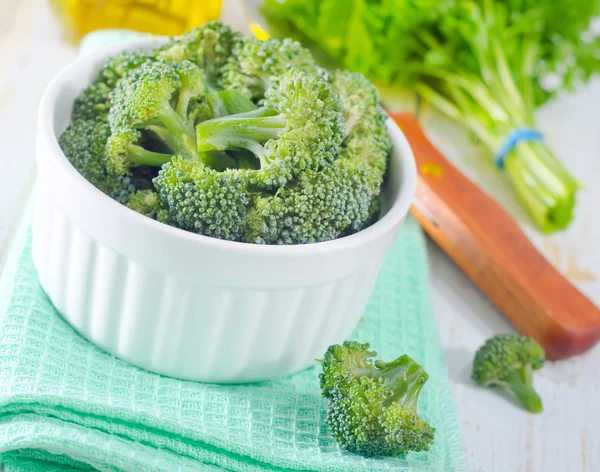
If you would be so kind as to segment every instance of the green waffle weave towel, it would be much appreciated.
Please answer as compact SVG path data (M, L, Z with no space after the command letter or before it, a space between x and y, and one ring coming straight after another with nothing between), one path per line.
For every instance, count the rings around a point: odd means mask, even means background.
M419 405L423 416L437 428L435 444L429 452L408 454L405 458L369 459L342 452L332 438L324 421L326 403L319 395L318 366L280 381L249 385L223 386L181 381L149 373L116 359L79 336L57 313L40 287L32 261L29 228L22 228L8 258L0 286L0 448L6 471L69 470L137 471L267 471L294 470L327 471L464 471L462 449L442 351L430 309L427 287L427 267L423 235L414 220L408 218L399 237L388 254L370 302L354 338L371 343L384 359L406 352L424 365L431 377L423 391Z
M40 287L31 257L30 216L26 216L8 257L0 284L0 462L4 471L193 471L426 471L466 471L462 448L442 350L430 308L427 279L427 262L423 234L414 220L408 217L399 237L387 256L364 317L353 338L371 344L385 360L407 352L425 367L431 376L422 393L419 405L423 417L438 429L432 450L400 458L368 459L340 450L324 423L326 402L319 394L318 366L279 381L256 384L222 386L182 381L153 374L116 359L82 338L60 317Z

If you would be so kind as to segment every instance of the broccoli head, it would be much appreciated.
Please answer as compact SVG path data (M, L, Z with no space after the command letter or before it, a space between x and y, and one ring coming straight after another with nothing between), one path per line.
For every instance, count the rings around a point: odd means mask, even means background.
M143 64L149 61L153 61L157 59L154 51L123 51L108 59L99 75L98 82L103 82L109 89L113 89L120 79Z
M346 125L344 142L338 150L338 159L318 171L308 170L301 173L293 183L282 188L274 195L260 195L255 198L255 204L249 215L246 237L250 242L273 244L303 244L330 240L362 229L371 223L379 210L378 196L387 165L387 158L392 147L385 123L385 114L379 105L379 100L376 89L361 75L339 70L329 77L334 91L338 93L343 104L343 113ZM357 101L356 96L364 97Z
M265 93L271 86L271 76L280 75L290 66L309 74L317 76L320 74L320 69L309 51L298 42L290 39L280 39L272 38L262 41L255 38L251 38L245 41L237 43L233 54L229 59L224 69L222 83L225 88L238 90L255 99L262 99Z
M142 165L159 166L169 161L173 154L180 154L189 159L198 159L195 135L195 118L190 116L190 102L205 100L204 72L190 61L184 61L179 64L171 64L164 61L145 62L118 82L112 95L109 119L112 131L108 146L109 165L118 173L127 174L133 166ZM157 152L149 148L148 144L161 150Z
M408 356L404 355L393 361L387 362L372 359L377 355L368 345L356 342L345 342L341 345L334 345L329 348L321 362L323 370L320 376L321 393L328 399L327 420L334 436L343 449L369 456L398 455L413 451L427 451L433 442L435 429L423 420L417 413L417 404L420 393L429 376L422 367Z
M106 121L110 110L109 97L111 90L104 82L97 82L87 87L76 99L74 103L72 118L74 121L79 120L99 120Z
M473 365L472 377L477 384L484 386L498 385L512 392L519 401L531 412L538 413L542 411L542 402L532 385L532 372L543 367L545 360L545 351L534 339L515 334L501 334L490 338L476 353Z
M106 121L110 110L110 104L109 97L116 84L124 75L137 68L147 61L155 60L151 52L147 53L143 52L130 52L126 51L108 59L95 82L86 88L75 100L73 111L73 120L83 119L92 120L100 119Z
M145 216L155 219L157 214L161 209L159 196L153 189L146 189L144 190L139 190L129 196L127 202L127 206L131 209Z
M361 126L367 129L375 124L372 121L377 120L378 116L376 110L380 109L380 97L377 89L363 74L342 70L337 70L328 74L328 78L333 88L342 98L344 110L343 112L346 123L346 134L351 135L357 126Z
M332 162L337 156L338 149L344 137L345 127L343 118L340 112L342 107L339 97L323 79L302 72L291 67L280 76L273 77L273 86L266 92L264 106L249 112L204 121L196 127L199 152L205 152L215 150L222 151L244 149L253 153L260 162L260 169L248 174L254 185L270 188L283 186L296 175L307 169L317 170Z
M79 172L92 184L107 195L124 204L130 196L140 185L140 179L116 174L109 171L106 166L105 148L107 140L110 135L110 129L107 123L99 121L77 119L71 123L59 139L59 143L65 155Z
M341 157L332 164L319 171L308 170L301 173L292 185L281 188L275 195L261 194L256 196L253 208L249 214L246 232L246 240L250 242L272 244L301 244L327 241L359 229L368 221L371 213L373 190L369 184L368 169L365 163Z
M248 188L248 180L244 175L246 170L232 169L219 172L198 162L191 161L178 156L162 167L157 178L153 181L162 201L168 209L175 225L186 230L217 238L231 240L239 240L242 234L250 201L250 194Z
M207 88L212 92L220 89L219 83L221 79L223 69L237 43L242 40L241 34L235 32L228 26L216 21L207 23L201 27L192 30L173 40L158 53L158 57L173 62L178 62L189 60L205 71Z

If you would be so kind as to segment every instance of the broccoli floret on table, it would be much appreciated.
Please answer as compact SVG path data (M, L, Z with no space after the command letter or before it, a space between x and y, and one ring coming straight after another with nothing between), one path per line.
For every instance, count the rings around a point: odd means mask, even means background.
M545 351L534 339L515 334L501 334L490 338L477 352L473 363L472 378L478 384L485 387L496 385L511 391L515 396L530 412L537 413L541 412L543 408L541 399L533 387L533 371L543 367L545 360Z
M417 403L422 389L429 377L422 367L406 354L390 362L374 360L376 353L370 350L370 345L354 342L345 342L341 345L334 345L329 348L321 362L323 370L320 376L321 393L328 399L327 421L335 438L344 449L368 456L400 455L412 451L427 451L433 442L435 429L423 420L417 412Z

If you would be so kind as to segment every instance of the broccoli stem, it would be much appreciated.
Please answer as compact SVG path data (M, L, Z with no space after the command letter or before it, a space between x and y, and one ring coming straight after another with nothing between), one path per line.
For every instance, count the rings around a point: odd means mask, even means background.
M198 148L201 153L216 150L223 151L237 149L246 149L256 155L261 161L261 166L265 165L266 151L262 145L269 140L278 138L281 131L285 129L287 122L284 117L273 110L263 108L247 112L210 120L201 123L196 127Z
M220 97L221 92L213 92L207 95L207 102L209 106L213 118L218 118L226 116L230 114L227 110L225 103L221 96Z
M179 154L188 159L194 160L198 160L198 151L196 147L195 137L192 125L182 118L172 107L168 105L162 108L160 115L158 113L158 118L166 129L165 132L161 132L160 127L148 127L148 129L154 132L174 153Z
M225 152L221 151L212 151L210 152L202 152L198 153L198 160L206 166L216 170L221 171L228 169L238 168L237 160L232 157Z
M532 383L531 367L528 365L521 369L512 371L506 376L507 386L529 411L534 413L538 413L542 411L542 402L540 398L533 388Z
M185 119L188 114L189 101L197 95L196 91L188 87L183 87L180 91L176 106L175 111L179 116Z
M166 154L149 151L140 146L132 144L128 144L126 148L128 152L128 159L132 162L139 166L144 165L156 167L160 167L171 160L172 154Z
M193 127L185 120L169 105L163 107L161 111L157 117L170 132L174 134L184 134L193 137Z
M239 91L235 90L222 90L222 91L210 93L207 97L207 101L211 110L213 117L218 118L252 111L257 109L256 105L245 95Z
M388 380L390 388L394 393L385 400L384 404L389 406L392 402L399 402L406 406L416 409L419 395L429 376L419 364L407 355L404 355L391 362L375 361L375 366L380 370L376 371L380 376Z
M207 28L204 33L204 54L203 63L206 75L206 87L209 92L217 92L219 89L219 65L217 49L219 45L219 35L215 32Z
M248 82L246 85L252 94L253 97L261 96L271 87L271 83L270 76L267 74L257 72L255 76L248 80Z

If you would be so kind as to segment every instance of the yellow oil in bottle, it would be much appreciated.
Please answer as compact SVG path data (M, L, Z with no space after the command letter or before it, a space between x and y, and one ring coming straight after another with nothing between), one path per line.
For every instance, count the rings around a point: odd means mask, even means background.
M97 29L112 28L127 29L151 33L159 35L178 35L194 27L219 18L222 0L50 0L51 6L63 26L65 37L68 41L77 42L86 34Z

